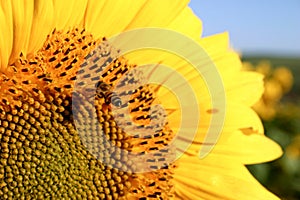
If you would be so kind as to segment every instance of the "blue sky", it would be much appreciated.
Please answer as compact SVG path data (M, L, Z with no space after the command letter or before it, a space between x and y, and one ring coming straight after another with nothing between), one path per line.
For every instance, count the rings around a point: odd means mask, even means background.
M241 1L235 0L191 0L190 7L194 10L195 14L201 18L203 23L203 36L225 31L229 31L232 47L245 53L259 54L260 53L268 54L287 55L295 55L300 57L300 0L260 0L245 0Z

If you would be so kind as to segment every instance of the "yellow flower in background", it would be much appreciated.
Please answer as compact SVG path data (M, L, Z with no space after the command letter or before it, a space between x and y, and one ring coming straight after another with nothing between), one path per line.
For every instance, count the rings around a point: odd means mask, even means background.
M300 157L300 137L298 133L298 136L294 137L292 143L288 146L286 151L288 156L293 159L299 159Z
M263 91L262 75L252 72L241 71L242 65L237 54L229 49L229 41L227 33L201 38L201 23L187 5L188 1L159 0L143 1L116 0L112 1L42 1L1 1L0 18L1 33L0 38L0 139L1 143L0 160L0 196L4 199L20 199L24 198L43 199L70 199L207 199L278 199L254 179L244 165L269 161L281 156L281 148L263 135L263 128L257 115L250 107L259 99ZM102 158L122 166L123 171L105 165L85 148L73 121L72 98L76 76L83 73L86 79L93 78L89 73L80 71L80 66L84 65L85 59L100 44L99 56L93 57L95 61L108 59L114 56L113 47L106 46L106 39L121 32L140 27L158 27L174 30L190 37L203 47L216 66L223 81L226 94L226 117L220 138L215 146L208 156L202 159L198 158L199 149L207 144L203 142L212 115L221 111L210 110L209 94L205 89L205 81L189 68L187 63L180 62L172 56L163 53L139 52L123 57L118 57L105 68L103 74L99 77L102 90L96 99L97 117L104 131L104 138L108 138L117 147L145 154L169 144L170 140L174 137L179 125L179 108L173 97L172 91L162 90L155 91L149 86L145 86L136 91L127 90L134 96L130 104L134 120L145 126L149 117L144 111L157 99L171 112L167 113L168 124L155 136L142 138L129 137L115 122L110 111L112 104L119 106L120 102L112 93L108 94L104 89L114 86L116 82L127 70L146 63L165 63L188 79L190 85L197 90L201 118L197 133L191 145L177 161L157 169L157 164L174 152L160 152L156 159L147 161L153 163L155 170L144 173L134 173L135 163L120 158L112 159L115 149L101 140L91 141L85 138L87 143L95 144L95 150L100 151ZM82 123L89 120L89 112L80 104L85 105L85 101L80 101L78 116ZM87 134L94 134L94 127L83 126Z
M283 93L285 93L289 92L292 87L293 83L293 76L290 70L284 67L277 67L273 72L273 78L279 82L282 88Z
M293 83L293 76L291 72L288 68L284 67L278 67L274 69L269 61L264 60L259 62L256 66L252 66L251 64L247 62L243 63L243 69L246 70L255 71L264 75L265 77L265 81L264 85L265 89L261 99L253 106L254 110L265 120L270 120L274 118L276 114L277 107L281 98L282 98L284 94L288 93L292 87Z

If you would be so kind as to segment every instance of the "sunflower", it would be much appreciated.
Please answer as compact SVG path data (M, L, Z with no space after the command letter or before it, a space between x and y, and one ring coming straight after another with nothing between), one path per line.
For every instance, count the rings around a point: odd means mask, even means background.
M114 0L108 1L39 1L1 1L0 20L1 27L0 42L0 91L0 138L1 142L0 173L0 194L3 199L170 199L277 199L253 178L244 165L269 161L281 155L281 149L273 142L263 135L263 128L256 114L250 107L259 99L263 89L262 77L256 73L241 71L241 64L238 55L229 48L227 32L201 39L201 22L193 13L185 0L145 1ZM117 49L106 38L131 29L152 27L168 29L187 36L192 39L205 50L207 57L199 58L206 71L211 71L210 64L207 68L208 56L217 70L223 84L223 88L216 88L218 94L225 91L226 107L213 108L205 78L201 77L189 63L170 53L146 49L120 56ZM138 73L127 73L147 63L157 63L166 65L186 79L195 93L197 104L191 103L185 86L179 84L177 90L187 98L178 100L174 94L167 88L153 84L146 84L134 89L125 86L129 84L138 84L141 80ZM169 144L180 130L181 116L180 102L185 106L191 104L201 118L193 139L183 137L178 139L179 143L188 143L188 149L182 149L180 145L173 148ZM213 116L224 113L226 119L212 126L223 127L218 142L207 142L205 137ZM132 122L124 121L116 122L111 108L122 110L123 106L129 107ZM145 160L147 171L139 172L140 165L127 157L131 153L151 156ZM126 91L119 95L130 96L130 100L126 103L112 91L120 88ZM165 107L165 113L157 109L152 110L151 106L158 102ZM183 129L184 135L195 130L186 124ZM152 135L140 133L147 128L157 131ZM96 91L90 90L89 86L97 80ZM178 150L183 152L177 160L172 159ZM150 124L153 119L157 119L158 124ZM192 120L198 116L190 115L188 119ZM166 82L173 76L171 72L167 77ZM224 100L221 95L217 102Z

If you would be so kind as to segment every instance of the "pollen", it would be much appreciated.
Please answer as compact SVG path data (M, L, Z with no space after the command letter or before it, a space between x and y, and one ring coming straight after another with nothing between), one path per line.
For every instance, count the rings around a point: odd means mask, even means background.
M134 76L130 79L123 79L121 83L117 84L121 77L129 71L138 67L129 63L126 59L118 56L117 51L104 39L97 40L83 30L73 29L67 32L54 31L47 38L42 48L34 54L26 56L22 55L4 72L0 76L0 195L4 199L43 199L48 198L57 199L169 199L173 197L172 175L175 165L169 162L169 157L175 152L167 146L173 138L173 133L166 122L156 133L146 135L134 134L134 127L131 133L127 133L115 120L112 109L113 105L121 108L127 105L130 111L131 124L141 127L148 126L152 118L159 118L162 114L158 112L148 113L157 98L151 85L145 85L132 89L125 87L130 81L136 81ZM115 94L106 92L101 95L84 96L77 93L75 87L88 85L96 81L106 83L109 88L122 87L126 88L121 95L130 95L130 102L123 102ZM142 173L135 172L139 165L127 158L129 153L140 154L152 154L146 161L149 171ZM72 106L75 102L78 107L78 113L72 113ZM91 117L91 108L96 109L95 118ZM74 117L78 120L79 127L74 124ZM93 104L90 104L89 98L93 98Z

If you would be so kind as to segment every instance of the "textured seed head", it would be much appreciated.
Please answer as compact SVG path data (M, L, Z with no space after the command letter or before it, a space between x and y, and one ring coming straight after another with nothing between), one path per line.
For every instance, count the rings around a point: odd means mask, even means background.
M55 31L49 36L43 46L36 54L25 57L21 55L0 79L0 140L1 144L0 159L0 190L1 198L6 199L12 198L23 199L35 198L40 199L84 199L88 198L107 199L143 199L150 198L167 199L172 196L172 164L168 167L160 167L170 152L164 149L168 141L173 138L172 131L166 126L155 136L150 137L139 134L128 134L116 123L112 110L113 106L121 107L124 102L111 91L115 87L125 87L130 82L128 78L118 85L120 78L136 66L128 64L126 58L118 57L116 51L104 40L96 40L89 34L82 30L75 29L65 33ZM132 95L127 105L134 124L142 126L149 124L150 116L148 111L155 99L155 94L150 85L145 85L137 89L124 89L123 95ZM111 88L102 95L92 94L92 100L88 90L81 96L74 90L75 85L85 86L96 81L106 83ZM147 162L151 171L144 173L134 173L139 166L128 157L129 152L140 154L150 153L156 151L161 153L152 156ZM78 105L77 113L73 112L72 105ZM74 117L77 121L80 126L75 126ZM138 81L132 76L131 81ZM76 79L81 80L77 84ZM93 108L96 112L92 113Z

